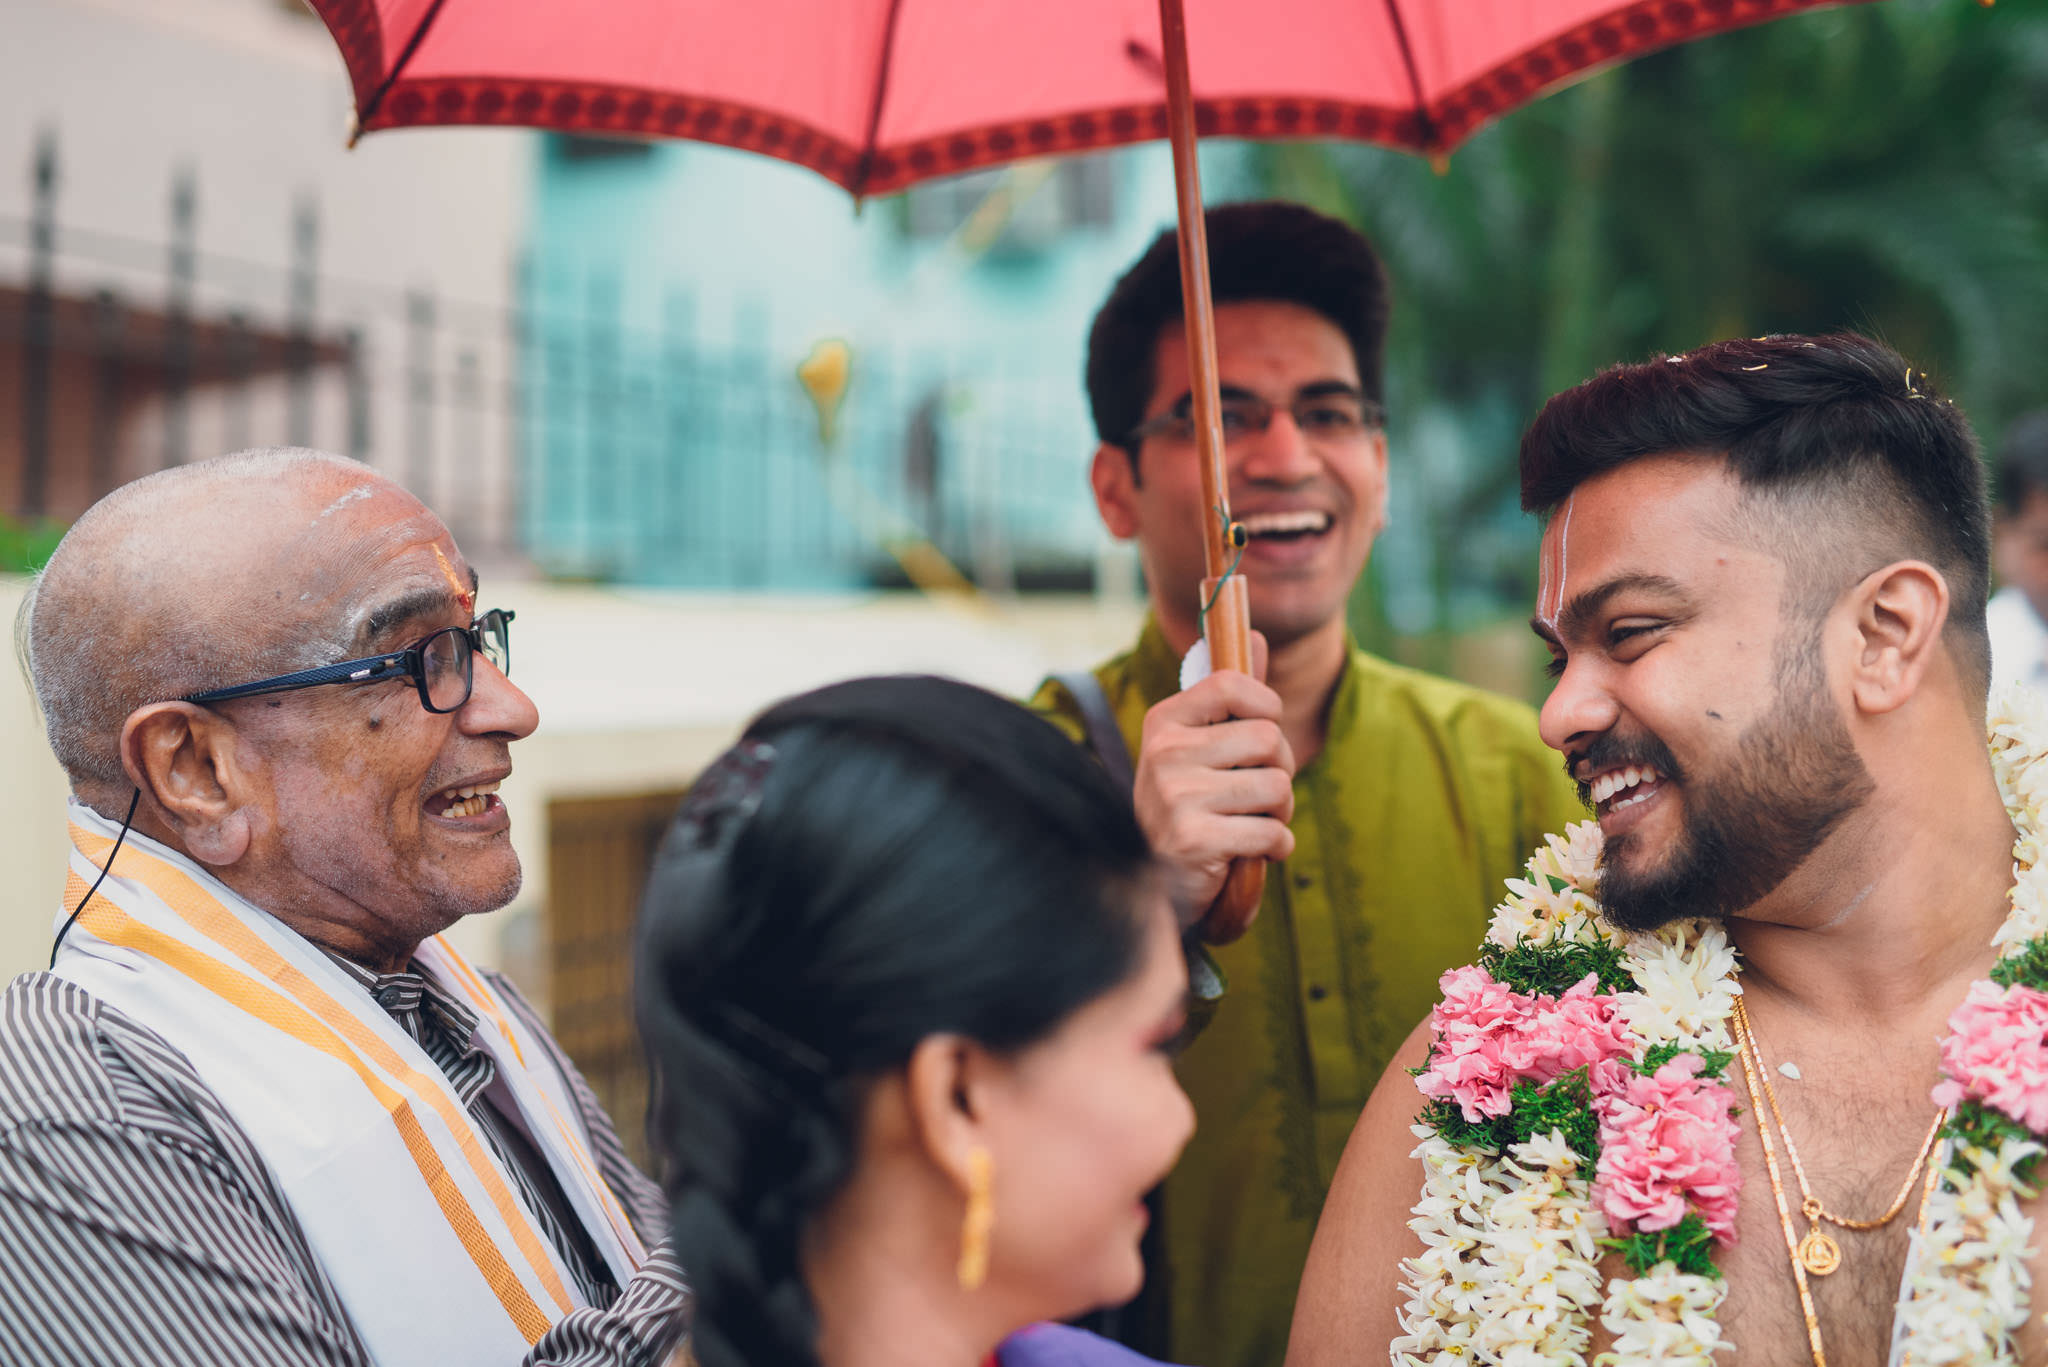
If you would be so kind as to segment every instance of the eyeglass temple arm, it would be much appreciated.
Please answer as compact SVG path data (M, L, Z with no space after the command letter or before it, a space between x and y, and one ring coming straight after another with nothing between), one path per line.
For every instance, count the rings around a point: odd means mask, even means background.
M367 682L405 672L405 651L395 655L341 662L249 684L186 695L182 700L195 703L226 700L294 690L305 687L334 682Z

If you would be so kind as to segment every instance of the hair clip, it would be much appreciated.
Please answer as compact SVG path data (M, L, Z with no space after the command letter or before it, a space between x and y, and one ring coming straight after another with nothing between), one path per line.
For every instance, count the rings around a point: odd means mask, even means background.
M672 839L688 849L705 850L721 844L760 807L766 781L777 755L772 745L761 741L742 741L729 748L703 772L681 803L675 818Z

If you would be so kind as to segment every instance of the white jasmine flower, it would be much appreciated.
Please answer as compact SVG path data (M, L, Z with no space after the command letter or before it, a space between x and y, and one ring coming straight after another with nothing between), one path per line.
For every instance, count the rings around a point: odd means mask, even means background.
M1736 957L1723 928L1689 921L1635 935L1628 942L1629 966L1640 990L1622 995L1618 1007L1630 1030L1649 1045L1676 1043L1716 1049L1732 1047L1726 1023L1734 1008Z

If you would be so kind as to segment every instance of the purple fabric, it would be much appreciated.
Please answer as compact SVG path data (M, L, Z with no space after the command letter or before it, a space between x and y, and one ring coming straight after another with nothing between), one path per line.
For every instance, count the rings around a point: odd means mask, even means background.
M1018 1331L999 1345L995 1356L1000 1367L1167 1367L1114 1341L1078 1328L1055 1323L1040 1323Z

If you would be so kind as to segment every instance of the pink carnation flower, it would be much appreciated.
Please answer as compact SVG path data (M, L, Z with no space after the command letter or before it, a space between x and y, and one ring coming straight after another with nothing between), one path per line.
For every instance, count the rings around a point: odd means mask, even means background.
M1606 1065L1629 1054L1628 1036L1611 996L1601 995L1592 973L1557 999L1516 993L1476 965L1450 970L1439 979L1444 998L1431 1014L1435 1051L1416 1083L1426 1097L1454 1099L1470 1123L1506 1114L1511 1108L1511 1090L1518 1081L1543 1083L1577 1067Z
M1934 1088L1933 1099L1937 1106L1949 1107L1966 1098L1986 1103L2034 1132L2048 1130L2048 994L2022 984L2003 988L1987 980L1978 980L1949 1019L1950 1034L1942 1043L1942 1061L1946 1078Z
M1708 1229L1719 1239L1732 1242L1741 1181L1734 1150L1733 1095L1723 1082L1697 1077L1703 1065L1697 1054L1680 1054L1647 1077L1629 1070L1608 1075L1613 1087L1596 1094L1594 1104L1600 1120L1601 1153L1593 1196L1611 1221L1649 1231L1668 1229L1682 1221L1690 1205L1697 1207Z

